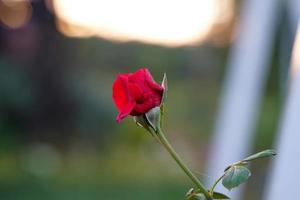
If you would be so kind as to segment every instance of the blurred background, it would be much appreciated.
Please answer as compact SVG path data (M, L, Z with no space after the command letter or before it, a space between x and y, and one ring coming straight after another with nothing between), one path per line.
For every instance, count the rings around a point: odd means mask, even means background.
M205 172L206 164L209 159L209 151L219 106L230 49L236 38L236 27L241 19L241 5L244 1L234 0L218 0L154 1L131 0L125 1L109 0L0 0L0 199L11 200L33 200L37 199L74 200L108 199L113 200L153 200L182 199L191 186L190 182L155 140L142 129L137 127L129 117L120 124L115 123L117 111L112 101L111 85L118 73L132 72L141 67L148 67L156 81L160 82L165 71L168 75L169 87L165 124L167 136L179 153L200 178L211 180L216 179ZM292 37L285 27L286 13L280 12L280 20L275 21L278 25L274 32L274 45L272 46L270 67L254 132L253 151L270 148L273 144L282 105L287 69L285 64L289 61ZM255 162L252 166L254 175L247 184L244 199L262 199L266 171L269 167L269 161ZM291 38L289 43L284 43L285 57L279 59L282 34Z

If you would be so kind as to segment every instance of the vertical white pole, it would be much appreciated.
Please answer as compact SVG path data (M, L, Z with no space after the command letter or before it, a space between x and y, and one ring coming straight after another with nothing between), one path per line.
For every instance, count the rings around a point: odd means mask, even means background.
M273 170L271 174L269 185L264 199L271 200L279 200L286 199L295 200L299 199L300 165L300 94L300 24L299 24L293 51L290 74L290 78L288 96L287 98L277 141L277 147L278 155L273 164ZM300 1L293 1L293 5L298 4L297 8L291 7L294 9L300 10ZM298 15L297 19L294 18L294 23L298 21L300 16Z
M242 9L240 25L237 28L237 39L233 46L229 60L228 69L222 96L221 101L219 114L217 119L216 128L212 141L207 172L210 177L210 182L222 174L224 167L246 156L251 151L251 143L253 139L253 133L255 122L268 72L272 46L275 32L279 0L244 0ZM241 195L241 190L235 189L230 194L233 200L239 199ZM217 190L228 194L228 191L221 187L217 187Z

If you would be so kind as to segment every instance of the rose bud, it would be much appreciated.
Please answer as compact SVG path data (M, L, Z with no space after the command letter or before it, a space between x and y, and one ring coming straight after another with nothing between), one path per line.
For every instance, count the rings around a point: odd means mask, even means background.
M143 115L153 108L159 106L160 106L162 100L163 92L164 91L163 87L154 81L148 69L146 68L142 68L133 73L119 74L113 84L113 93L112 97L116 106L119 111L119 113L116 119L118 123L123 119L129 115L134 116L138 116Z

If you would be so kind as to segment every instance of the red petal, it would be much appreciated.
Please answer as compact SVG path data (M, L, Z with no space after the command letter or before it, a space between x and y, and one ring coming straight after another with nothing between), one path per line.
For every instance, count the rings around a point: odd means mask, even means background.
M119 124L121 121L122 120L129 115L135 106L137 104L134 102L130 102L132 103L127 104L119 114L116 119L116 120Z
M146 68L143 68L139 69L135 72L129 77L129 82L138 84L138 85L142 87L142 88L145 87L145 78Z
M134 100L138 102L142 100L143 94L143 93L142 89L139 87L140 86L134 83L130 83L128 84L129 88L128 86L130 92L132 96L133 98L134 96Z
M153 104L153 102L151 98L147 98L142 104L137 104L134 108L133 112L130 114L135 115L141 115L147 112L152 108L154 107Z
M149 89L157 91L162 92L163 90L162 86L155 82L151 74L147 68L142 68L136 71L136 72L129 76L129 82L136 83L141 87L141 89L148 92L149 90Z
M145 74L144 74L146 82L147 82L149 87L152 89L159 91L163 91L163 90L162 86L155 82L153 78L148 69L145 68L144 71Z
M130 94L128 90L128 78L129 74L122 74L118 75L114 83L113 84L113 99L119 111L123 110L124 107L130 102L131 98Z

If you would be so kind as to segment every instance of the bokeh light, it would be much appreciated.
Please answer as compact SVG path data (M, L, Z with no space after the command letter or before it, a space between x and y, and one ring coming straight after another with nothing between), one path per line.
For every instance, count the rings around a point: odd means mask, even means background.
M57 23L59 29L66 35L76 37L81 37L98 36L113 40L124 41L136 40L148 43L152 43L173 46L193 44L197 42L203 41L215 23L222 23L228 21L232 16L233 11L232 6L232 0L190 0L182 1L166 0L162 1L158 0L149 1L143 0L130 0L126 1L110 0L111 1L103 0L94 1L92 0L79 1L65 0L54 0L53 5L55 13L60 19Z
M32 8L30 2L25 0L3 0L0 4L0 22L1 22L7 27L13 29L19 28L27 24L31 17L32 13Z

